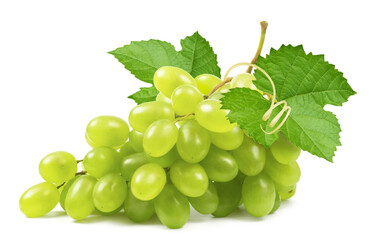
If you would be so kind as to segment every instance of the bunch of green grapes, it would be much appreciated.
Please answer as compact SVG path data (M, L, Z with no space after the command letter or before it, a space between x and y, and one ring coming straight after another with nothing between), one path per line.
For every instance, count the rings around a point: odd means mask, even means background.
M128 119L132 131L124 120L111 116L99 116L88 123L85 136L87 142L92 148L81 161L77 161L71 154L64 152L55 152L44 157L39 165L40 174L45 182L32 187L23 194L20 200L20 208L25 215L32 217L42 216L52 210L59 203L68 215L74 219L84 219L94 212L104 215L112 215L122 210L129 219L136 222L143 222L155 215L168 228L180 228L188 221L190 214L190 204L200 214L211 214L216 217L226 217L243 204L248 213L256 217L261 217L274 212L278 209L282 201L293 196L300 176L300 170L296 161L300 153L300 149L288 141L283 135L268 149L249 138L238 125L227 120L228 110L221 109L220 99L223 93L234 87L244 87L256 90L253 75L246 73L235 76L230 83L224 85L213 93L216 86L222 84L221 79L209 74L200 75L195 78L180 68L166 66L158 69L154 76L154 83L159 92L156 101L143 103L132 109ZM81 162L83 171L77 173L77 162Z

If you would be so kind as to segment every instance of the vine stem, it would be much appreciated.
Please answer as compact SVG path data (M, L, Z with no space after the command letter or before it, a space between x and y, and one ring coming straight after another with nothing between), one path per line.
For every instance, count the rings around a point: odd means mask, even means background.
M78 172L74 175L76 176L80 175L84 175L88 172L86 171L82 170L84 171Z
M77 163L79 163L83 161L84 160L76 160Z
M178 119L174 122L176 123L185 119L190 116L194 115L194 113L189 113L189 114L182 116Z

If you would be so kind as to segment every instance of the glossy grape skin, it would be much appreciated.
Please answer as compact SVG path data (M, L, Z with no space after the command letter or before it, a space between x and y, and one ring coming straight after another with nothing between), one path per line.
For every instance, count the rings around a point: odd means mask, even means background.
M220 133L210 132L212 144L224 150L233 150L239 147L243 142L244 137L244 133L243 132L239 126L235 126L231 131L223 133Z
M225 217L232 213L239 205L242 195L241 197L242 186L241 181L237 178L235 178L235 179L229 182L214 182L214 185L218 194L219 202L218 206L216 210L212 215L216 217Z
M285 136L282 134L280 134L279 139L273 143L270 147L271 152L275 159L276 160L280 163L284 164L288 164L292 162L295 162L299 156L301 152L301 149L287 140Z
M171 104L171 99L167 97L163 94L162 94L160 91L156 97L156 101L160 102L164 102L170 104Z
M151 124L145 132L143 139L143 143L144 151L149 155L153 157L161 157L167 153L173 148L177 141L178 137L178 129L173 122L167 119L161 119Z
M280 197L282 200L286 200L289 199L295 195L296 191L296 189L297 185L295 184L293 188L287 192L281 193L279 193Z
M190 208L189 203L187 198L183 195L171 184L167 184L162 191L159 196L155 199L154 204L155 211L158 218L166 227L173 229L181 228L185 224L186 224L189 218L190 214Z
M125 215L131 220L135 222L144 222L150 219L154 214L154 209L153 200L149 201L142 201L138 199L133 195L131 191L129 191L124 205Z
M281 204L281 198L278 192L276 191L274 192L276 193L275 198L274 205L272 209L269 214L271 214L277 211L279 208Z
M221 105L220 101L212 99L208 99L203 101L198 104L195 110L195 117L199 124L208 130L213 132L217 132L221 133L230 131L237 125L234 123L230 123L226 116L229 112L229 110L221 109Z
M59 198L60 205L65 211L65 204L66 196L68 192L68 191L73 183L81 176L79 175L78 175L76 176L75 177L71 179L63 185L63 188L60 194L60 200Z
M133 175L136 170L140 167L148 162L145 157L144 153L133 153L135 154L131 154L123 158L121 164L121 168L120 166L122 176L128 181L131 181Z
M210 147L211 142L209 132L198 124L196 120L186 120L179 129L179 134L178 139L176 144L178 152L181 158L187 162L191 163L195 163L199 162L204 159L204 157L208 154Z
M44 182L33 186L24 192L19 201L19 208L26 216L31 218L38 217L42 216L50 212L57 204L59 200L59 196L60 194L56 186L51 183Z
M70 187L66 196L65 203L65 209L67 214L74 219L79 220L83 219L90 215L94 211L95 207L93 201L92 193L94 188L97 181L94 177L88 175L84 175L79 177Z
M179 160L173 164L170 168L170 177L172 182L177 189L183 194L189 197L198 197L202 195L207 191L209 183L208 177L203 167L196 163L188 163L182 160Z
M273 208L276 194L274 185L271 179L265 174L262 173L255 176L247 176L243 183L242 188L242 196L244 205L247 211L253 216L258 217L262 217L270 213Z
M230 83L230 87L233 88L238 88L236 87L243 88L249 88L253 90L256 90L256 86L253 83L254 79L255 81L256 79L252 74L246 73L243 73L239 74L234 77L233 78Z
M129 136L129 127L127 123L123 119L113 116L100 116L91 120L88 125L86 131L88 139L97 147L104 146L111 147L117 149L121 147L125 143Z
M148 162L153 163L159 164L161 167L165 168L169 167L178 159L180 159L176 146L169 151L169 152L164 155L160 157L153 157L145 153L145 157Z
M203 94L206 95L208 95L213 88L217 85L222 82L222 80L214 75L210 74L201 74L195 78L197 85L198 90Z
M209 181L209 185L207 191L202 195L198 197L193 197L195 198L189 197L188 199L191 204L196 211L202 214L211 214L217 210L218 205L219 201L217 192L213 183Z
M265 168L265 172L271 177L273 181L281 185L286 186L290 186L295 184L299 181L300 177L301 174L300 169L296 161L289 164L288 165L282 164L275 160L270 151L267 151L267 158Z
M135 150L129 142L126 142L124 145L123 144L119 150L120 159L121 158L123 158L134 153L137 153L137 151L135 151Z
M285 193L290 191L295 188L295 183L294 185L286 186L280 184L276 182L274 182L274 185L277 191L277 192L281 193Z
M131 182L131 190L134 196L140 200L144 201L148 201L153 199L159 195L163 188L166 183L166 174L163 168L157 164L152 163L148 163L138 168L133 175Z
M100 147L98 146L100 145L98 145L93 142L92 141L92 140L88 138L87 133L86 131L85 135L85 139L88 145L92 148Z
M156 71L153 78L153 82L156 88L168 98L170 98L174 90L179 86L186 84L191 85L196 87L196 82L194 78L187 72L180 68L175 67L171 66L163 66Z
M113 211L109 212L103 212L97 209L95 209L95 212L103 216L111 216L116 214L120 212L123 208L123 203L122 205Z
M261 172L264 168L266 160L266 151L263 145L257 143L249 137L245 136L242 145L236 149L231 152L238 164L240 171L249 176L254 176Z
M137 152L143 152L143 138L144 134L136 131L134 130L132 130L129 135L129 142L133 149Z
M199 103L204 100L203 96L196 87L189 85L182 85L178 87L177 87L172 94L171 98L172 104L174 110L177 115L186 115L194 112L197 105Z
M112 212L122 206L126 198L127 194L127 185L126 181L123 177L118 174L114 173L110 173L105 175L98 180L93 190L93 196L92 194L94 204L97 210L107 213Z
M96 178L99 178L103 176L108 173L113 173L120 172L120 156L118 152L112 148L108 147L100 147L92 149L90 152L88 152L83 160L83 165L88 174Z
M236 161L232 155L226 151L218 148L212 145L208 154L200 164L205 170L210 180L221 182L227 182L233 180L237 175L239 170Z
M58 186L65 182L74 177L77 170L77 163L75 157L69 153L61 151L57 151L47 155L41 161L39 165L39 172L42 178L47 182L52 183Z
M131 110L129 114L129 122L131 126L134 130L139 132L144 133L151 124L156 121L162 119L167 119L171 121L175 121L175 114L172 108L171 104L163 102L152 101L154 102L146 102L138 105Z

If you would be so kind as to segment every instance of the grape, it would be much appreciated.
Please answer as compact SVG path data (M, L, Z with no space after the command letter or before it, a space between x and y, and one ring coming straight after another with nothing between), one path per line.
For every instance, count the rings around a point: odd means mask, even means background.
M214 145L224 150L233 150L237 148L242 144L244 137L244 136L243 132L239 126L235 126L231 131L223 133L220 133L210 132L211 136L211 140Z
M255 176L247 176L244 181L242 188L242 192L243 202L246 209L250 214L256 217L262 217L268 214L273 208L276 194L274 185L271 179L267 175L263 174L259 174Z
M281 185L286 186L290 186L295 184L299 181L300 177L300 169L296 161L289 164L288 165L282 164L275 160L270 151L267 151L267 158L265 167L265 171L273 180L275 182Z
M214 185L218 194L219 202L218 206L216 210L212 215L216 217L225 217L232 213L238 206L241 199L242 184L238 178L235 178L235 179L229 182L214 182Z
M137 152L136 150L135 152L135 150L130 143L131 142L126 142L124 145L123 144L119 150L119 154L121 158L122 158Z
M144 134L136 131L134 130L132 130L129 135L129 142L133 149L137 152L143 152L143 138Z
M87 154L83 160L83 165L88 174L96 178L99 178L103 176L108 173L120 172L120 158L119 153L115 150L109 147L99 147L93 149L89 152Z
M196 86L196 82L194 78L187 72L182 69L176 67L170 66L163 66L156 71L153 78L153 81L156 88L167 97L170 98L173 92L177 87L181 85L188 84L194 86Z
M299 156L301 152L301 149L287 140L285 136L282 134L280 134L279 139L272 144L270 148L271 152L275 159L276 160L280 163L284 164L288 164L292 162L295 162Z
M178 159L180 159L180 157L176 148L176 146L175 145L169 152L164 155L160 157L153 157L145 153L145 158L146 158L148 162L153 163L159 164L161 167L165 168L169 167Z
M92 141L92 140L88 138L87 133L86 131L85 135L85 139L88 144L91 148L93 148L100 147L97 145L93 142Z
M171 99L173 108L176 114L181 115L186 115L194 112L197 105L199 103L203 100L203 96L196 87L189 85L182 85L178 87L177 87L172 94Z
M217 100L219 100L225 96L221 93L219 92L214 92L213 94L208 97L208 99Z
M236 160L238 164L240 171L249 176L255 176L263 170L265 164L266 158L266 151L264 146L255 142L255 141L245 135L242 145L238 148L232 151L232 154Z
M160 102L164 102L170 104L171 104L171 99L167 97L163 94L162 94L160 91L156 97L156 101Z
M275 191L276 193L275 198L274 205L272 209L269 214L271 214L277 211L279 208L281 204L281 198L278 192L276 191Z
M188 221L190 214L190 208L189 203L187 198L183 195L171 184L167 184L162 191L159 196L155 199L154 206L156 214L158 218L163 224L169 228L174 229L180 228Z
M205 170L210 180L221 182L227 182L233 180L237 176L238 172L238 166L233 156L228 152L218 148L212 145L208 154L200 164Z
M197 85L198 90L203 94L206 95L208 95L213 88L217 85L223 81L219 78L213 75L209 74L201 74L195 78Z
M210 146L210 136L208 131L202 127L194 120L186 120L182 125L179 130L179 134L176 146L177 146L178 152L182 159L190 163L196 163L204 159L204 157L208 154Z
M95 186L93 190L93 198L94 204L97 210L108 213L114 211L123 205L127 195L127 185L125 179L118 174L112 173L105 175L99 179Z
M93 143L95 147L105 146L110 147L117 149L121 147L125 143L129 136L129 128L127 123L123 119L113 116L100 116L91 120L88 125L86 131L87 140L91 140L87 143Z
M143 144L144 150L147 154L153 157L161 157L167 153L173 148L177 141L178 137L178 129L173 122L167 119L161 119L151 124L148 128L144 134L143 140Z
M65 204L66 196L68 192L68 191L73 183L77 180L78 177L81 177L78 175L74 177L67 182L63 185L63 188L60 194L60 200L59 198L60 205L65 211Z
M256 86L253 83L254 79L255 81L256 79L252 74L246 73L242 73L237 75L231 80L230 85L231 88L238 88L236 87L243 88L249 88L253 90L256 90Z
M39 172L42 178L47 182L53 183L58 186L65 182L74 177L77 170L77 164L76 160L73 155L69 153L61 151L51 153L42 159L39 165Z
M224 85L217 90L221 93L225 93L230 92L228 91L232 88L231 87L230 83L228 83Z
M199 103L196 108L195 113L195 117L199 124L210 131L215 132L227 132L232 130L236 125L235 123L233 124L228 120L226 116L229 112L229 110L220 109L221 107L220 101L211 99L207 99Z
M153 200L149 201L142 201L138 199L133 195L131 191L129 191L127 197L125 201L124 210L125 208L125 215L131 220L135 222L144 222L148 220L154 215L154 211Z
M148 162L145 157L144 153L135 153L130 155L129 155L124 158L123 158L120 169L121 169L122 176L128 181L131 181L133 175L136 170L140 167Z
M21 211L28 217L39 217L44 215L51 211L57 204L59 200L59 192L55 185L47 182L43 182L33 186L24 192L19 201L19 206Z
M204 169L200 165L196 163L192 164L193 163L188 163L182 160L179 160L173 164L170 168L170 177L172 182L177 189L183 194L189 197L197 197L203 195L206 191L208 189L209 181L208 177Z
M159 195L163 188L166 182L166 174L163 168L157 164L153 163L148 163L138 168L133 175L131 182L131 190L134 196L140 200L147 201L151 200Z
M175 115L171 105L167 103L154 101L152 102L146 102L138 105L131 110L129 114L129 122L131 126L134 130L139 132L144 133L151 124L156 121L162 119L167 119L171 121L175 121Z
M295 186L295 183L294 185L286 186L280 184L276 182L274 182L274 185L277 191L277 192L281 193L285 193L292 190Z
M195 210L202 214L211 214L217 210L219 200L218 197L217 192L213 183L211 182L210 181L207 191L202 195L201 196L192 198L193 197L188 198L191 204Z
M279 194L281 199L284 200L291 199L289 198L293 197L296 192L296 185L297 187L296 183L293 188L294 189L292 189L287 192L282 193L280 192Z
M66 196L65 203L65 209L67 214L74 219L79 220L83 219L90 215L93 211L95 209L92 196L93 190L97 181L94 177L86 175L84 176L80 176L70 187Z
M123 208L123 203L122 205L113 211L109 212L103 212L97 209L94 210L99 214L103 216L111 216L116 214L120 212Z

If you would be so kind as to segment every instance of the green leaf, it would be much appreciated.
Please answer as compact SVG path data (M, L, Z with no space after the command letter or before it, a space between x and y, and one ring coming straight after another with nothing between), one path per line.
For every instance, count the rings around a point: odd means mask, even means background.
M138 104L140 104L146 102L155 101L156 97L159 92L154 86L150 86L152 87L143 87L137 92L129 96L128 98L132 99Z
M220 78L220 69L217 60L217 56L214 52L208 41L204 38L196 31L192 36L189 36L181 40L182 51L181 49L180 53L189 61L186 61L186 70L194 77L198 76L198 75L207 73L212 74Z

